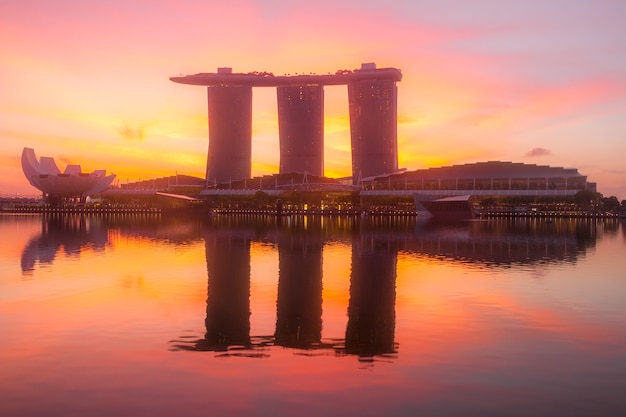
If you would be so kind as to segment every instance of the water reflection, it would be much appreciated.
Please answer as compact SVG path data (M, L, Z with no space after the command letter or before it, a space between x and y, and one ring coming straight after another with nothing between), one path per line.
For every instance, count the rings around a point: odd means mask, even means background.
M340 355L356 355L364 361L372 361L375 356L395 354L396 348L394 341L395 313L394 309L396 269L398 246L387 234L374 235L351 224L348 228L337 227L350 235L334 234L326 235L320 219L303 222L276 223L240 222L224 225L221 218L205 229L208 288L204 338L194 339L182 337L171 342L171 350L213 351L225 355L247 356L261 358L270 356L264 352L269 345ZM322 340L322 270L324 241L339 238L345 239L349 236L352 242L352 264L350 276L350 298L348 308L348 323L344 338ZM253 239L274 245L277 249L279 264L275 331L273 335L250 335L250 243Z
M204 241L207 277L207 296L203 335L182 335L169 343L171 350L209 351L222 355L268 357L269 346L281 346L306 352L340 355L356 355L361 361L395 357L399 349L395 339L396 271L399 253L408 256L433 258L445 262L493 268L521 266L538 263L573 263L595 245L603 233L616 233L619 223L597 223L593 221L556 220L550 223L537 219L503 219L488 221L473 221L454 224L420 223L411 218L343 218L299 217L278 219L271 217L236 217L218 216L199 220L167 219L151 216L111 216L95 217L73 216L43 216L40 236L32 238L23 249L21 259L22 271L32 271L37 264L51 264L59 250L76 255L85 250L104 250L114 235L140 237L175 244ZM349 275L344 278L350 282L349 297L346 313L348 319L343 338L323 339L322 300L324 251L326 245L339 241L351 248ZM273 334L251 334L251 247L254 242L266 244L277 250L278 260L275 328Z
M85 414L84 403L106 414L122 414L129 409L155 415L175 414L183 404L194 404L186 414L211 408L222 414L322 415L594 415L618 415L625 405L618 387L626 372L622 342L625 331L623 300L624 223L585 221L544 222L499 220L450 224L418 223L409 218L312 218L214 217L203 221L138 217L107 217L56 219L30 217L17 223L0 215L0 235L5 236L0 264L3 341L2 409L13 415L38 415L59 409L70 410L64 414ZM30 257L34 276L46 279L20 279L20 258ZM265 360L215 360L224 356L248 356ZM34 386L38 401L32 401Z
M349 319L346 332L345 349L346 353L358 355L363 358L371 357L375 355L390 354L397 352L394 342L395 318L395 288L398 241L389 237L366 232L355 234L352 243L352 255L350 285L350 299L348 309L348 315Z
M41 216L41 232L29 240L22 250L21 257L21 269L24 274L31 274L37 264L52 264L60 250L70 256L79 256L81 252L92 251L103 251L110 243L112 235L116 233L128 237L138 237L178 244L182 244L202 239L202 224L197 222L191 222L185 219L168 218L164 219L156 215L128 215L88 216L77 214L67 215L51 214Z
M275 340L276 345L295 348L310 349L320 345L322 333L322 257L323 239L319 233L307 233L303 227L277 233L279 265L279 270Z
M585 220L573 221L569 219L563 219L547 222L543 219L497 219L490 221L475 221L453 224L441 224L435 223L417 224L414 236L406 243L406 250L419 255L483 266L497 267L539 263L547 263L574 262L590 248L595 247L598 230L595 220ZM608 222L606 227L603 223L602 229L612 228L611 224L618 222Z
M83 216L65 216L52 215L41 217L41 233L31 239L22 250L20 263L23 274L31 274L37 264L52 264L60 250L71 256L77 256L83 251L89 249L101 252L108 243L107 229L92 218L87 218Z
M549 223L542 219L502 219L453 223L419 222L412 218L377 218L364 220L357 218L289 218L278 221L272 217L235 217L219 216L207 219L162 218L154 215L115 215L109 216L52 215L41 217L41 233L31 239L22 251L22 271L32 271L37 263L51 264L59 251L74 255L86 250L103 250L109 242L111 233L176 244L215 240L215 233L229 241L246 238L251 242L268 242L278 246L281 262L279 278L284 276L286 288L293 272L312 274L307 280L319 281L316 271L320 271L323 246L334 241L341 241L351 245L355 236L383 241L397 249L411 254L467 263L479 263L493 267L507 265L542 262L574 262L596 244L598 233L609 235L618 233L620 221L607 221L599 224L594 220L557 219ZM213 255L207 249L207 257Z
M321 350L336 354L353 354L365 361L381 356L395 356L398 347L394 340L395 318L395 284L398 251L437 258L450 262L477 263L494 267L541 262L573 262L596 242L595 223L561 222L551 224L513 220L486 222L467 222L455 224L417 223L411 220L386 218L368 221L352 218L333 221L321 218L284 219L277 223L275 219L216 218L205 227L208 285L205 338L195 340L179 339L171 342L172 350L200 350L267 358L263 348L274 345L307 350ZM322 340L322 269L324 244L337 240L348 243L351 249L350 297L347 309L348 323L344 339ZM250 241L265 242L277 246L279 260L276 326L274 335L250 335Z
M208 278L208 292L205 323L206 333L204 339L197 340L191 349L209 351L225 351L230 347L237 347L250 348L252 344L250 337L250 235L244 231L240 233L233 233L227 229L218 230L214 233L205 235L206 255Z

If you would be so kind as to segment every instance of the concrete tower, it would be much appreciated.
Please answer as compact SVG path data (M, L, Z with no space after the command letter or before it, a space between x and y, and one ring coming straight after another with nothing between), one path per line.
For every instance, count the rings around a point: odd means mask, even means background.
M208 182L227 182L231 180L239 180L251 177L251 149L252 127L252 86L248 84L226 84L212 85L207 88L208 92L209 143L208 152L206 177Z
M319 84L312 85L286 85L277 87L277 98L279 122L280 166L280 173L295 172L305 172L318 176L324 176L324 144L323 140L324 112L323 108L324 98L323 86Z
M371 176L395 172L398 168L397 133L397 87L394 79L387 77L378 79L375 64L363 64L359 73L365 74L371 71L371 77L359 79L348 83L348 91L352 155L352 169L353 183L358 184L359 179Z

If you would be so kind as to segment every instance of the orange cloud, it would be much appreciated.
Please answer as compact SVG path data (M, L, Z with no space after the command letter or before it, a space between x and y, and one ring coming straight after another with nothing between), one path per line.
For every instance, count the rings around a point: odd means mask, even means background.
M534 157L539 156L543 156L550 155L551 151L547 149L539 147L538 148L534 148L528 152L527 151L526 156Z
M128 123L124 122L121 126L115 127L115 129L118 133L124 140L131 141L135 141L143 142L146 135L146 131L147 125L132 126Z

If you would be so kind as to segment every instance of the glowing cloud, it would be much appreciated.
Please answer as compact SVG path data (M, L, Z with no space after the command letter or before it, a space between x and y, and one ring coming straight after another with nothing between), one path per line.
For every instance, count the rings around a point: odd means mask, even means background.
M116 130L122 139L129 141L137 141L142 142L146 135L146 125L132 126L128 123L125 123L120 126L114 128Z
M551 151L547 149L539 147L538 147L529 151L524 155L530 157L546 156L551 154Z

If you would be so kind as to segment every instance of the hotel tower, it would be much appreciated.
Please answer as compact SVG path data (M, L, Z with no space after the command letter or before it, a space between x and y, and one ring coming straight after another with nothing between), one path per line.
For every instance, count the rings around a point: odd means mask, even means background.
M275 76L267 72L233 73L231 68L218 68L217 73L204 73L170 78L173 82L206 86L208 91L209 142L206 175L207 183L224 183L251 177L252 117L252 87L275 87L277 92L280 156L280 173L298 172L324 176L324 85L347 85L349 106L352 156L352 182L357 185L362 178L396 172L398 168L397 135L397 83L402 77L400 71L394 68L377 68L374 63L366 63L356 70L340 70L330 75L293 75Z

